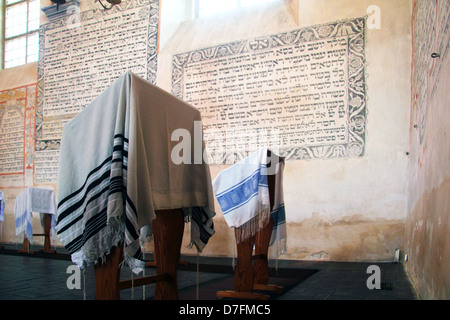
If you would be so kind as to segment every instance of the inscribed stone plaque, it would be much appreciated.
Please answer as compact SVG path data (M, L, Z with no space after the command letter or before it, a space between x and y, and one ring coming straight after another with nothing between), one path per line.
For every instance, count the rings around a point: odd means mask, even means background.
M364 156L366 111L365 58L365 17L351 20L324 24L272 35L228 43L174 55L172 63L172 93L201 110L204 136L211 163L231 163L246 156L261 147L267 146L288 159L308 159Z
M28 185L33 185L32 175L34 170L34 136L36 105L36 84L2 91L0 91L0 185L4 187L22 187Z
M142 0L125 1L106 11L98 4L83 12L74 11L73 14L41 26L40 31L40 50L38 66L38 97L36 131L36 183L56 183L59 145L63 126L103 92L124 73L129 70L153 83L156 83L158 16L159 4L157 0L146 1Z

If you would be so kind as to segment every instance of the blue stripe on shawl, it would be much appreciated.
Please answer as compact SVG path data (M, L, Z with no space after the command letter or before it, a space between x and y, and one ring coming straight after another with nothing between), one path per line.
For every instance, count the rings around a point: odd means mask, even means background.
M276 209L271 212L271 213L273 220L273 229L275 229L280 225L285 223L286 222L285 209L284 204L282 204Z
M224 215L244 205L248 202L254 197L258 195L259 187L268 187L267 176L261 174L261 170L260 168L255 171L247 178L224 191L217 195L216 196L221 208Z

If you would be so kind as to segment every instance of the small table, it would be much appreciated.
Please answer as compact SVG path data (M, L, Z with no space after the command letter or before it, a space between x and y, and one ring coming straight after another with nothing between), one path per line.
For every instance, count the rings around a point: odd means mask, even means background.
M55 224L56 204L55 198L53 190L39 188L29 187L18 195L15 201L14 211L16 222L16 235L23 236L23 250L19 250L19 252L32 253L29 249L30 244L33 240L33 236L44 236L44 249L39 250L40 252L49 253L56 253L56 250L52 250L50 239L51 233L54 233ZM32 212L39 212L41 216L41 224L45 233L37 234L39 233L33 234L32 229Z

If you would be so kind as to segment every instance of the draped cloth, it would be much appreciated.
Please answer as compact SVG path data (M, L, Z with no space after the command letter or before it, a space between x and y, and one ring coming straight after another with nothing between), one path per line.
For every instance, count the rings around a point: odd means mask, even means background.
M177 143L171 139L175 129L184 129L194 138L194 123L202 120L198 110L130 72L126 72L104 92L68 123L64 127L61 141L58 180L58 205L57 230L59 239L70 252L74 263L83 268L104 258L113 247L124 241L124 261L138 274L144 266L139 238L142 234L151 235L151 224L157 210L182 208L187 221L191 220L191 244L201 251L214 233L213 218L215 214L209 168L206 163L195 164L191 160L176 164L171 159L172 150ZM194 148L195 138L187 146ZM204 146L200 135L200 148Z
M3 229L4 214L5 204L5 199L4 195L2 191L0 191L0 239L2 239Z
M44 214L51 214L51 235L54 240L55 230L55 224L56 204L54 192L53 190L29 187L16 197L14 206L15 222L15 227L16 235L23 237L24 236L32 243L33 239L32 224L32 212L40 212L40 219L42 227L44 227L43 222L43 218Z
M0 191L0 222L3 222L4 220L4 216L5 200L4 195L2 191Z
M278 241L286 238L286 224L282 184L282 174L284 166L284 161L278 161L278 156L268 157L268 148L261 148L250 156L238 162L232 166L220 172L213 182L213 189L225 219L229 227L236 228L237 242L240 242L255 234L271 220L268 219L272 216L274 223L270 244L271 246ZM267 176L270 174L275 174L275 192L273 209L271 212ZM267 167L270 162L270 168Z
M273 228L271 238L269 244L271 246L278 242L280 248L282 252L286 252L286 240L287 236L286 227L286 218L284 202L283 183L283 173L285 164L283 159L279 158L282 160L276 163L275 170L275 181L274 200L273 207L271 213L273 220Z

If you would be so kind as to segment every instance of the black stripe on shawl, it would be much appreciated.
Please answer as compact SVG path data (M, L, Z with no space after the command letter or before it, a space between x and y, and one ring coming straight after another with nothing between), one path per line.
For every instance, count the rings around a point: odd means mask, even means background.
M71 253L78 251L85 243L88 240L106 226L107 220L107 208L105 208L99 212L86 222L84 230L82 234L73 240L65 246L69 251Z
M198 226L200 233L199 237L202 242L206 245L208 243L209 239L213 234L212 234L206 230L205 225L209 218L206 213L204 209L201 207L193 207L192 210L191 223L193 222ZM212 225L211 226L212 230L214 228L213 223L211 220Z
M101 190L100 191L100 192L91 197L87 202L82 214L81 214L76 218L65 226L59 229L57 233L57 234L61 234L77 222L82 219L85 213L86 208L89 204L91 202L95 200L101 196L103 194L109 190L109 186L107 186Z
M59 202L58 207L60 208L63 204L84 191L83 197L62 212L58 214L58 223L68 217L69 215L83 206L83 213L77 217L67 225L58 230L58 234L64 232L78 221L84 217L85 211L88 204L106 193L109 196L116 193L122 193L123 198L132 210L134 215L137 216L135 207L131 200L126 193L126 188L123 184L123 175L117 176L111 178L111 170L110 168L99 177L90 182L91 177L106 166L116 162L122 162L122 173L127 170L123 160L128 156L128 151L125 150L124 142L128 143L128 140L122 135L115 135L113 139L120 138L123 140L113 146L113 152L119 152L119 156L115 158L113 154L104 160L102 164L92 170L88 175L83 185L76 191ZM82 234L77 237L64 246L72 253L78 251L90 238L96 234L107 225L107 203L104 208L89 219L85 224ZM128 233L135 239L139 238L134 227L125 214L126 226ZM94 188L106 181L109 185L91 196L87 200L87 194ZM134 256L138 257L142 255L139 249Z
M87 195L91 190L101 184L104 180L109 179L109 178L111 171L107 170L98 178L92 181L87 187L83 197L72 205L63 211L58 214L57 224L58 224L85 203ZM92 201L92 198L97 198L100 195L98 194L92 197L88 202ZM60 208L61 204L61 202L59 206ZM86 203L84 206L88 205ZM78 191L75 193L79 193Z
M77 194L81 192L86 184L90 177L91 176L101 169L104 165L108 163L112 160L112 156L110 156L105 159L101 164L92 170L91 170L87 176L84 184L77 190L71 194L67 196L58 203L58 207L60 206L73 197ZM114 146L113 147L113 151L116 151L116 148L119 147L121 148L118 150L123 150L125 158L126 157L128 156L128 151L124 150L124 146L123 144L119 144ZM113 139L120 138L125 142L128 143L130 141L121 134L116 134ZM113 162L117 161L115 158Z
M90 171L85 180L85 181L81 187L77 190L71 194L67 196L58 203L58 207L60 207L67 201L74 197L82 191L92 175L101 170L105 165L109 164L112 158L111 156L107 158L98 166L91 171Z
M102 176L91 182L89 182L90 178L97 172L99 171L107 165L114 162L123 162L124 158L128 157L128 152L124 150L124 145L122 141L121 144L118 144L113 147L113 151L121 151L121 156L113 159L112 155L108 157L97 167L90 171L85 180L82 186L77 190L71 194L66 197L57 204L59 209L64 203L77 196L81 192L83 191L87 183L89 183L89 185L84 193L84 197L62 212L58 212L58 217L57 224L64 219L78 208L83 204L86 198L86 194L88 194L91 189L97 186L108 177L111 175L111 169L101 175ZM128 139L126 139L123 135L119 134L114 136L114 139L119 138L128 143ZM127 166L123 165L121 170L126 170ZM110 192L111 195L114 192ZM112 180L116 178L112 178Z
M125 222L126 227L127 231L134 240L135 240L140 237L139 236L136 232L136 231L133 225L129 219L126 219Z

